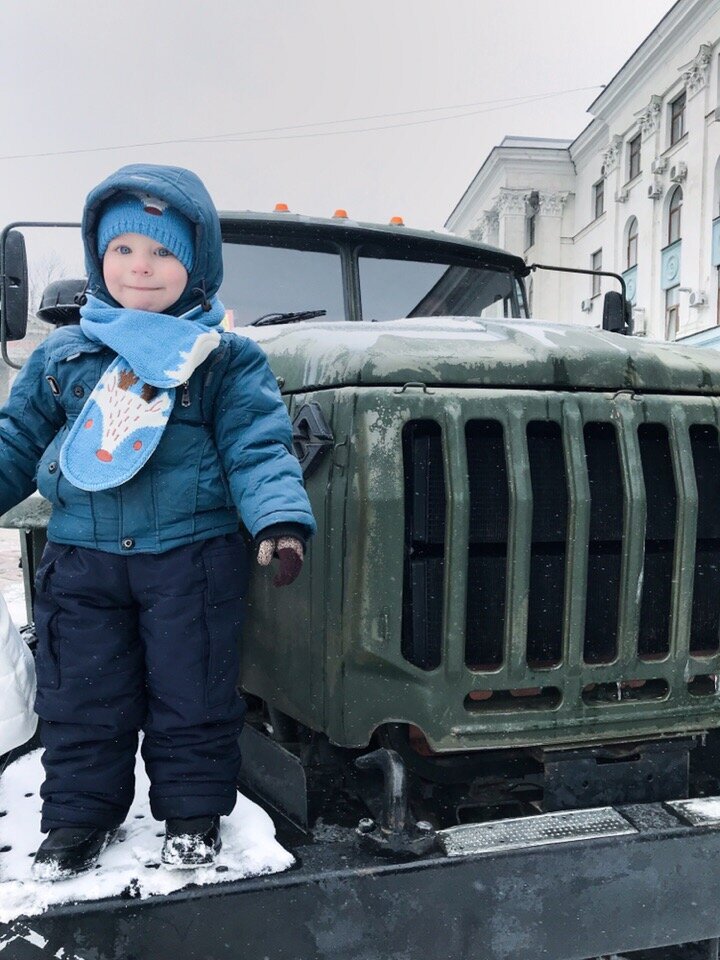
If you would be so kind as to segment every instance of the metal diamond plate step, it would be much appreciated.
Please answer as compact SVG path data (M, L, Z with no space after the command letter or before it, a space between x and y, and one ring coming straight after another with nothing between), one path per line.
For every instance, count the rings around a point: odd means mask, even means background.
M687 823L694 826L702 826L716 824L720 824L720 797L708 797L698 799L671 801L666 801L665 806L682 818Z
M445 829L438 833L441 845L448 856L456 856L569 842L592 838L636 834L637 830L630 823L610 806L582 811L567 811L479 824L466 824Z

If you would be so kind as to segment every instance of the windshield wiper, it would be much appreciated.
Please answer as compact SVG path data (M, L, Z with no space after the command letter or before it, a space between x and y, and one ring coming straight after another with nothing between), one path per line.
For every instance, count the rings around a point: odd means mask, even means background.
M273 325L285 323L291 323L311 319L328 314L326 309L292 312L283 312L269 313L262 316L253 321L250 325L257 326Z

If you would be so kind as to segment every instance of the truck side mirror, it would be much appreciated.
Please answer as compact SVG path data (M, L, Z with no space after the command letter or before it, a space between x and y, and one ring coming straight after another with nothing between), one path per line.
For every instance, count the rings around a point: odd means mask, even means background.
M602 328L607 331L626 335L632 332L632 311L631 304L623 297L622 293L615 291L609 291L604 295L603 304Z
M26 333L28 317L28 277L26 252L24 236L16 229L3 232L0 244L0 326L3 342L22 340Z

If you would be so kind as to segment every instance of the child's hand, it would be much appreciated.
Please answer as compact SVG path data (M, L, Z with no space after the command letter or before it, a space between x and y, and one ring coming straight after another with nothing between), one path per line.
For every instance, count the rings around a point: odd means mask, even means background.
M278 557L280 562L278 574L274 578L273 582L276 587L289 585L296 579L302 568L304 556L304 549L302 543L294 537L284 536L276 538L270 538L262 540L259 546L257 556L258 563L262 566L268 566L274 557Z

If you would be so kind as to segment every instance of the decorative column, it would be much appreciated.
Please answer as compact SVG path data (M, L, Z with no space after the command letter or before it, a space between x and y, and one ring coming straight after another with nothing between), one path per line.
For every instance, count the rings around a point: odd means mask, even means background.
M561 255L562 218L565 205L569 196L569 192L540 192L538 196L538 214L536 222L536 243L532 256L536 261L553 265L561 265ZM548 319L552 319L558 316L561 308L561 293L563 282L563 275L557 272L537 271L534 275L534 299L533 310L536 315Z
M625 178L620 163L623 139L620 135L614 135L602 156L602 174L605 180L605 208L609 211L616 195Z
M642 232L643 242L638 251L638 261L640 281L640 305L645 308L647 317L656 319L648 330L648 335L663 337L665 304L658 274L658 260L656 251L664 246L666 241L663 235L663 217L664 201L645 200L647 205L639 215L640 228ZM644 193L656 177L651 171L651 163L662 151L659 144L659 132L662 109L662 98L653 94L647 106L635 114L641 136L641 153L642 185L639 189Z
M520 189L500 188L499 194L495 204L498 212L499 223L498 236L498 245L502 248L520 256L524 256L525 242L525 223L529 193L527 189Z
M661 151L659 147L658 140L662 107L662 98L657 95L652 95L647 106L635 113L641 135L643 163L643 170L647 165L647 172L650 172L650 163Z
M712 51L711 44L701 44L694 58L678 69L683 80L686 98L685 121L688 142L669 160L671 167L678 159L687 163L687 175L681 184L683 190L681 283L683 287L710 294L712 227L712 194L708 197L703 194L702 164L707 152L707 134L706 113L714 106L709 101L709 80ZM712 320L708 305L689 308L689 294L681 295L680 326L690 325L690 329L707 326ZM668 191L675 184L668 180ZM712 189L710 177L707 188Z

